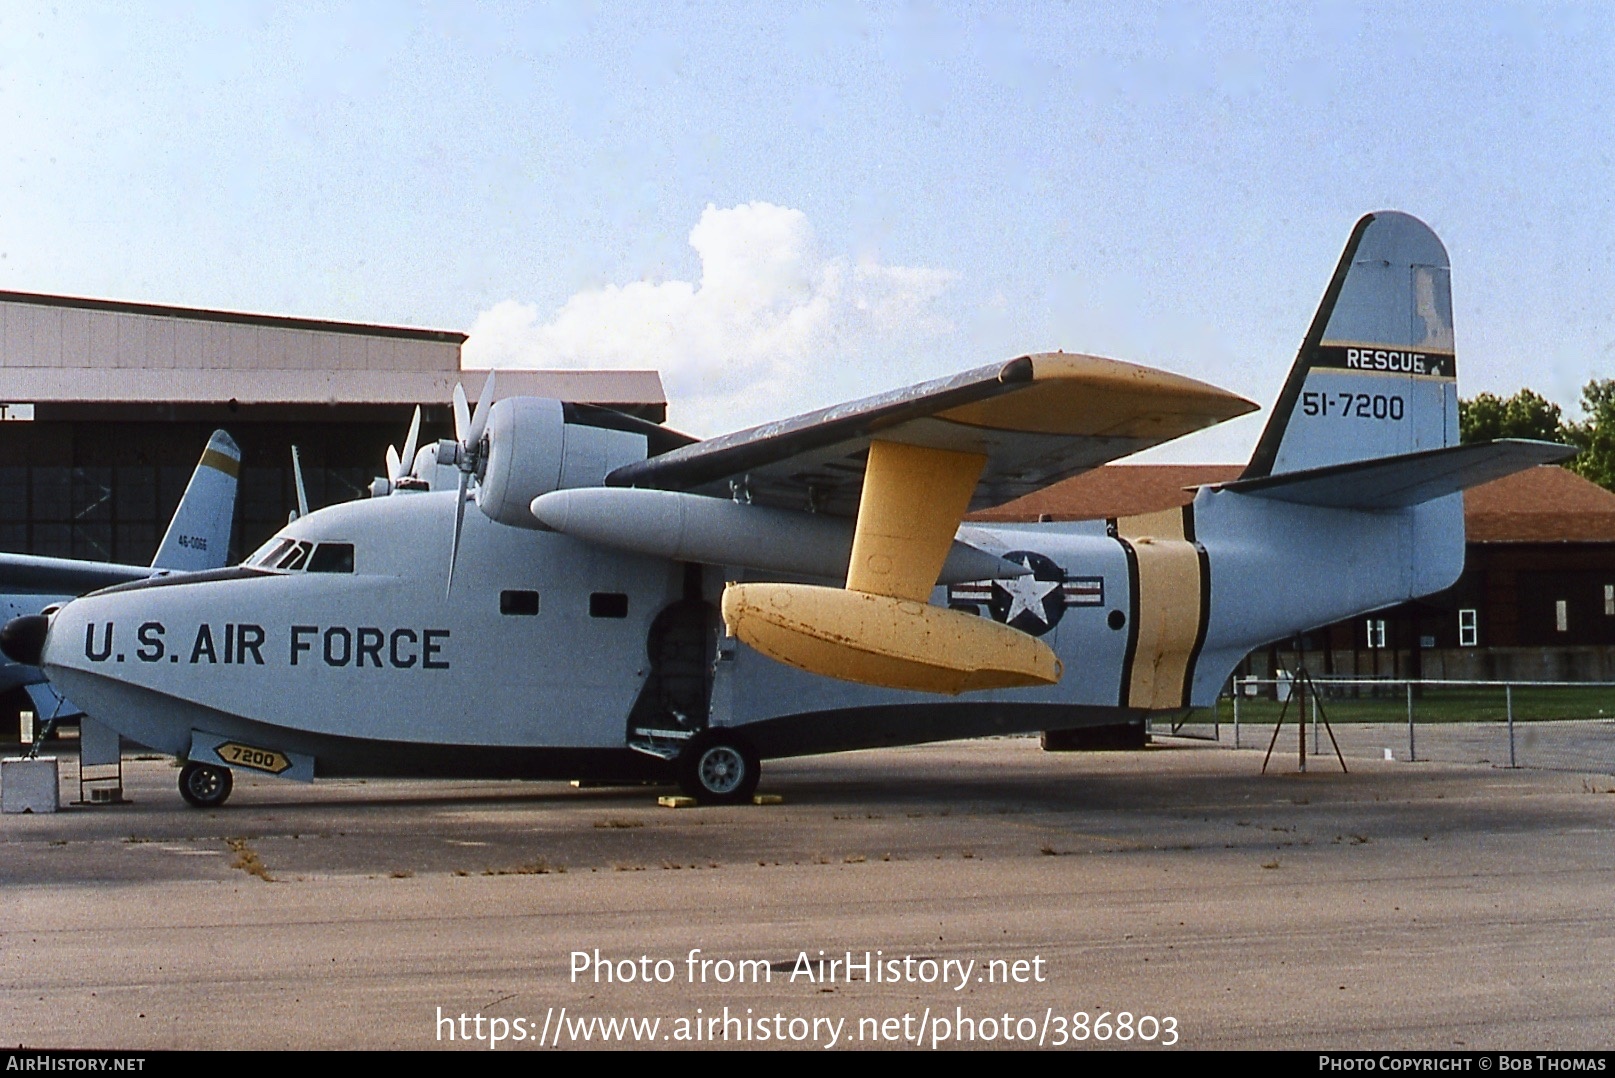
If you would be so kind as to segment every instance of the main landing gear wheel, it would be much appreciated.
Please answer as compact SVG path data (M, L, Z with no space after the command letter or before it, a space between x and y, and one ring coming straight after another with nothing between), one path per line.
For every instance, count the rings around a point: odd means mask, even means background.
M183 765L179 777L178 784L181 795L190 805L200 808L211 808L223 805L234 789L231 769L212 765L191 762Z
M755 751L741 739L722 731L708 730L692 738L678 758L678 781L683 792L703 804L742 804L750 801L760 779L760 761Z

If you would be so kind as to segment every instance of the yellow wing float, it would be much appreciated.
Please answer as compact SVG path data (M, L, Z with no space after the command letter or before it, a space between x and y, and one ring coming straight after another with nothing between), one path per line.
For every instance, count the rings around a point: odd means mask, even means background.
M819 674L876 686L944 693L1056 683L1062 666L1048 645L1002 623L927 603L965 513L996 505L1104 463L1256 409L1253 402L1193 379L1124 362L1084 355L1048 352L678 449L613 473L608 484L729 496L738 501L856 518L845 588L788 583L733 583L726 589L721 606L727 632L778 661Z

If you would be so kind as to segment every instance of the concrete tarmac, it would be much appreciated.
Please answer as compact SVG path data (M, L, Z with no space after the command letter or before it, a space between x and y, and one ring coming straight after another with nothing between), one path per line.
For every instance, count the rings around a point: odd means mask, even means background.
M1608 774L1350 757L1350 775L1325 758L1296 775L1293 744L1260 776L1261 752L1163 738L1145 752L1043 754L1034 740L1010 738L767 763L762 790L784 797L775 807L659 809L655 790L458 781L333 781L304 786L239 774L232 802L217 811L186 808L167 760L127 761L129 805L0 818L0 1041L33 1047L467 1049L561 1047L1112 1047L1570 1050L1615 1048L1615 779ZM63 762L64 794L77 789L71 760Z

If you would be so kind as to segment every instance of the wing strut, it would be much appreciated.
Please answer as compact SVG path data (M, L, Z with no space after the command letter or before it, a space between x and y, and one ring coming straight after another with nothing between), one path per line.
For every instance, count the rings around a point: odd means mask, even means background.
M923 602L928 600L986 462L985 456L876 440L871 443L846 586L853 591Z

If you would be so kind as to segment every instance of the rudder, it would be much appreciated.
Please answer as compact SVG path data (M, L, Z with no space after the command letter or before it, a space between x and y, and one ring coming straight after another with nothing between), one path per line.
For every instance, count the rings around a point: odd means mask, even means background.
M152 568L186 571L196 571L219 568L226 564L235 507L242 451L225 431L217 430L210 438L153 560Z
M1458 443L1458 410L1449 263L1443 243L1424 222L1398 211L1367 214L1356 224L1242 480L1441 448Z

